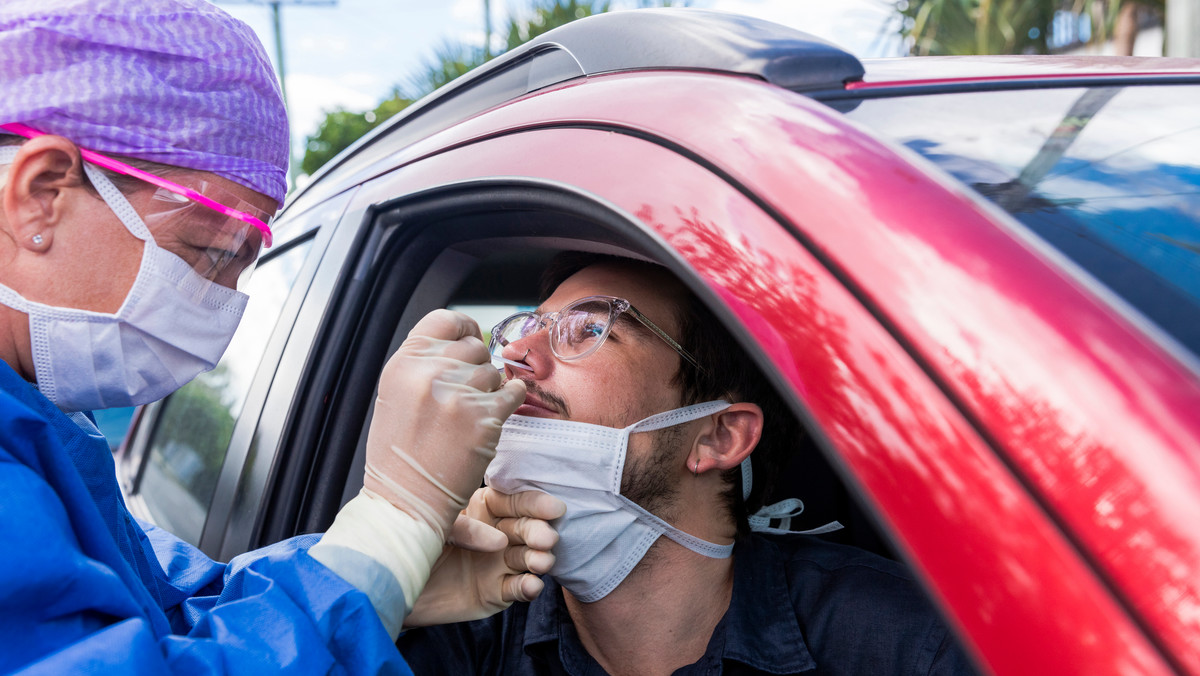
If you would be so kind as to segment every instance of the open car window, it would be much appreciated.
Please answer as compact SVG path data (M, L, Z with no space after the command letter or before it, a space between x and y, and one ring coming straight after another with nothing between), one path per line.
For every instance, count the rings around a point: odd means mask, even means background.
M505 201L503 210L490 210L486 201L463 215L461 206L425 211L415 206L376 218L381 223L402 223L409 236L375 254L375 269L389 271L374 282L367 306L353 312L360 322L352 360L365 365L343 368L344 379L337 389L345 399L332 401L330 420L338 427L324 438L335 447L320 450L321 457L303 481L309 490L329 491L329 497L312 496L294 507L299 531L317 531L327 526L336 511L359 491L378 369L403 341L414 324L429 311L444 307L463 312L478 322L486 343L491 328L501 319L517 311L533 309L540 303L541 270L561 251L586 251L653 260L655 244L622 236L617 225L600 225L596 214L560 204L560 196L547 196L545 204L536 200L524 211ZM795 530L816 528L837 520L846 527L824 537L830 541L854 545L892 559L897 555L822 454L813 437L796 438L793 456L787 459L785 474L767 503L796 497L805 503L804 513L791 524ZM354 448L345 445L353 420L361 420L353 431ZM622 221L626 216L609 213L605 216ZM334 319L340 326L350 320Z

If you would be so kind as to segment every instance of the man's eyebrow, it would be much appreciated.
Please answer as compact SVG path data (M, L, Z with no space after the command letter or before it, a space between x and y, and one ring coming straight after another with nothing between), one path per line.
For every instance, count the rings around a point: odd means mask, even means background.
M618 315L613 328L615 329L619 328L642 338L656 338L654 332L637 320L637 318L629 312L625 312Z
M627 328L631 327L642 326L640 322L629 312L624 312L616 317L616 323Z

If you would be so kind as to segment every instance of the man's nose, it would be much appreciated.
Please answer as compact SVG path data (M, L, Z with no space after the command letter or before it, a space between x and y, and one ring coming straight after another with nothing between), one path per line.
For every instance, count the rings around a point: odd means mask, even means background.
M501 357L528 365L535 374L544 373L553 357L549 347L549 332L544 328L517 340L509 342L501 351Z

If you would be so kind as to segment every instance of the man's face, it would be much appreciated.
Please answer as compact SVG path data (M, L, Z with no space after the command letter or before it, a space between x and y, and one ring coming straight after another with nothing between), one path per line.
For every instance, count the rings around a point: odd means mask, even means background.
M526 381L527 391L526 403L516 410L519 415L556 418L622 428L650 416L681 406L679 388L672 383L682 360L672 348L625 312L620 316L604 343L594 353L577 360L561 361L551 351L547 330L540 331L505 347L504 357L523 361L533 369L525 372L509 367L509 375ZM585 268L564 281L538 309L542 312L557 311L573 301L591 295L606 295L624 298L671 336L678 338L678 326L674 316L676 297L670 292L679 286L665 271L661 275L644 270L603 264ZM631 435L621 493L662 517L670 496L675 474L685 471L679 453L689 438L687 426Z
M656 413L680 406L678 387L670 384L679 367L680 359L673 349L626 313L618 318L605 342L593 353L580 359L566 361L558 359L551 350L547 331L540 331L505 347L504 356L525 362L533 370L509 373L526 381L528 392L526 403L515 412L521 415L557 418L621 428ZM661 282L645 271L607 265L596 265L584 269L565 280L539 308L540 312L553 312L580 298L595 295L606 295L624 298L670 335L678 332L671 300L660 293Z

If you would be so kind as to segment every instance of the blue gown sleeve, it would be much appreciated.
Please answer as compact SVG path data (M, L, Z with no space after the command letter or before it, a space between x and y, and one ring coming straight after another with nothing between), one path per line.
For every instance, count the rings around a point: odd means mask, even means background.
M78 450L65 448L48 421L0 391L0 544L0 673L43 674L93 673L146 674L410 674L366 596L306 554L316 536L301 536L236 558L227 565L210 560L193 547L157 528L142 532L117 497L118 511L111 517L90 476L82 477L70 458ZM122 527L135 536L120 536ZM108 478L115 492L115 474Z

